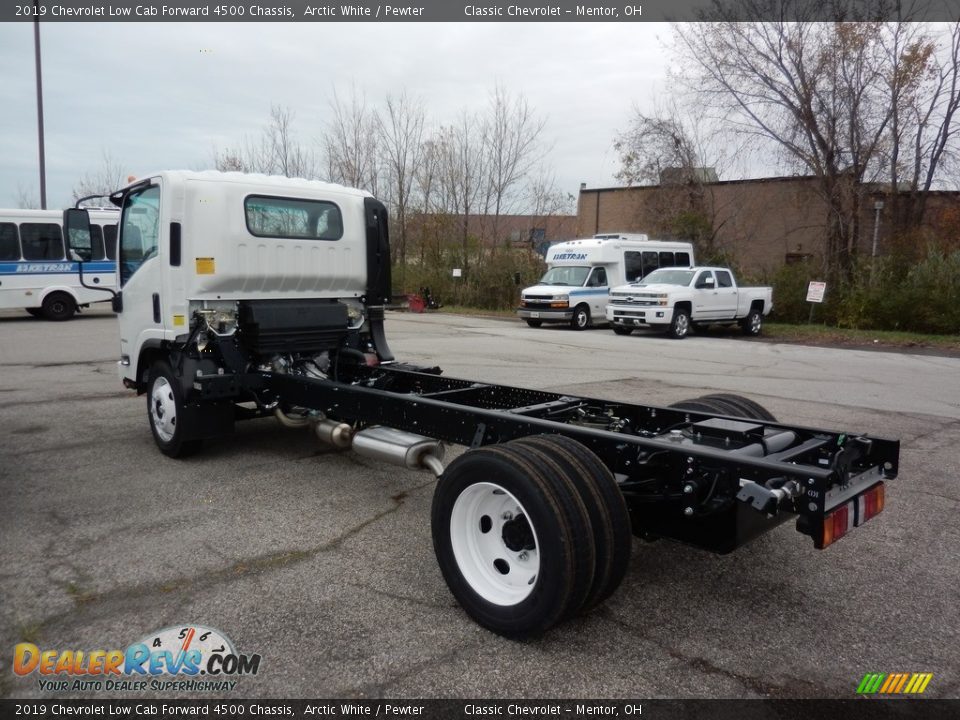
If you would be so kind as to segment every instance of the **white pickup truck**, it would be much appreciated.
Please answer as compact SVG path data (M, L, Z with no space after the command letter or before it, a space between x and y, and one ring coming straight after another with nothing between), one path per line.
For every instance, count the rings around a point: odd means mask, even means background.
M646 326L665 328L672 338L683 339L692 328L697 329L712 324L740 324L747 335L760 335L764 318L773 307L771 287L738 287L732 271L723 267L691 267L687 268L662 268L649 274L639 282L613 288L610 292L605 316L617 334L630 334L635 327Z

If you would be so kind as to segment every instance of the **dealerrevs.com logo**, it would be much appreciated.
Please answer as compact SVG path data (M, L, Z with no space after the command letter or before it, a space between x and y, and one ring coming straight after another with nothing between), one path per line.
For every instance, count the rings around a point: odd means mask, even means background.
M42 691L229 691L235 687L239 676L257 674L261 659L259 654L240 654L224 634L212 628L194 624L168 627L146 636L122 650L42 649L33 643L20 643L15 646L13 668L15 674L22 677L35 676Z

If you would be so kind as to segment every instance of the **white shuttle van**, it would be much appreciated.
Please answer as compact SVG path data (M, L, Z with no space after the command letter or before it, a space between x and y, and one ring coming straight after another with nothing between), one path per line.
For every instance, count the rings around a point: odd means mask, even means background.
M90 209L92 249L90 261L84 264L84 283L80 281L78 258L66 256L62 227L63 212L59 210L16 210L0 210L0 309L25 308L30 314L54 320L68 320L81 308L95 302L106 302L112 296L99 288L116 289L116 248L119 211L115 209Z
M547 254L548 269L537 285L523 289L517 315L532 327L539 327L544 323L566 323L580 331L594 323L606 323L605 310L610 288L638 280L659 267L689 267L695 263L692 243L652 240L645 235L604 233L591 238L568 241L551 246Z

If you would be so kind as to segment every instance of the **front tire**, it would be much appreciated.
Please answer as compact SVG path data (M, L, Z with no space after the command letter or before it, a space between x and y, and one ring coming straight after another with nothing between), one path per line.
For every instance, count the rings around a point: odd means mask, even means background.
M70 319L76 313L77 307L73 298L66 293L60 292L54 292L44 298L41 309L44 316L50 320L55 321L64 321Z
M681 308L675 308L670 326L668 332L669 336L675 339L683 339L689 334L691 323L689 312L685 309Z
M164 361L156 361L151 368L148 381L147 400L147 414L154 440L162 453L173 458L184 457L196 452L201 447L201 439L186 439L183 421L185 404L179 382L175 377L168 363Z
M529 327L534 328L538 328L542 326L542 321L534 319L527 319L526 322Z
M571 321L571 327L576 330L585 330L590 324L590 309L585 305L578 305L575 309Z
M38 318L43 316L42 308L29 307L31 308L25 308L26 312L32 316Z
M613 323L612 326L613 331L618 335L624 335L624 336L632 334L633 328L625 325Z
M541 634L557 622L582 608L592 585L596 557L591 526L584 503L567 478L550 465L540 465L538 455L529 448L513 443L471 450L453 461L438 481L432 504L432 535L438 563L448 587L461 606L475 621L496 633L517 638Z

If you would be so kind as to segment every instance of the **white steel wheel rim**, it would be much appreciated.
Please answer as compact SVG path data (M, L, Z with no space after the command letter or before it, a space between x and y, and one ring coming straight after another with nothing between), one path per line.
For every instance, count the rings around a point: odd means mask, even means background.
M172 441L176 428L176 406L172 387L165 377L160 376L155 379L151 392L150 412L157 435L165 442Z
M468 487L455 500L450 519L450 533L452 550L459 570L470 587L485 600L499 606L512 606L521 602L532 593L540 570L539 545L534 527L529 521L529 515L513 495L497 484L481 481ZM520 515L524 516L532 536L533 548L510 547L504 537L505 526L519 520Z
M586 311L582 309L576 312L576 322L579 327L584 328L588 323L587 315Z

